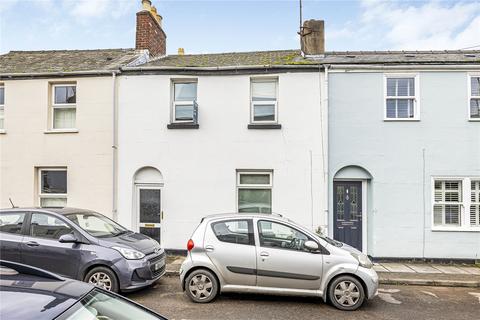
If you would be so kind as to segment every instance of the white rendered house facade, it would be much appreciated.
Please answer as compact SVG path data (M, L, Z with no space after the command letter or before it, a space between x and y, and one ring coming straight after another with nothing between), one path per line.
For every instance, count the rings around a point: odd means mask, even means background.
M208 74L193 71L187 74L157 72L130 74L126 71L119 79L118 120L118 221L125 226L153 235L167 249L184 250L189 237L203 216L217 213L234 212L274 212L283 214L314 230L325 225L325 175L326 151L324 147L325 111L322 107L323 91L323 72L317 70L301 72L253 72Z

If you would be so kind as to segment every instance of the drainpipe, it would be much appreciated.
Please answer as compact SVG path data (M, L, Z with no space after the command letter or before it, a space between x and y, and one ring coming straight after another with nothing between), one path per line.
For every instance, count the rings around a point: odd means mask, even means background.
M333 232L329 224L329 184L329 163L328 159L329 151L328 125L329 97L329 65L323 65L325 79L324 82L324 104L320 103L325 107L320 111L325 111L325 117L327 120L327 125L324 129L323 120L321 121L322 133L322 154L324 174L324 184L325 188L324 197L324 207L325 205L324 214L324 223L327 229L326 231L327 235L333 236ZM323 119L323 113L321 118ZM326 146L327 150L324 150ZM321 72L319 76L321 77Z
M113 130L112 145L112 217L114 221L118 221L117 202L117 178L118 168L117 170L118 162L118 129L117 125L118 121L117 110L117 83L116 78L117 72L113 70L112 75L112 117L113 121L112 126Z

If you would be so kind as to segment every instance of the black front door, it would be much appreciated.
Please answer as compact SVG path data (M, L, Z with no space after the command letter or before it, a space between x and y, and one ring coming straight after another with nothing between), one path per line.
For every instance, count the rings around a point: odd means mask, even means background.
M334 190L333 194L334 198L334 239L348 244L362 251L362 183L359 181L338 181L334 183Z

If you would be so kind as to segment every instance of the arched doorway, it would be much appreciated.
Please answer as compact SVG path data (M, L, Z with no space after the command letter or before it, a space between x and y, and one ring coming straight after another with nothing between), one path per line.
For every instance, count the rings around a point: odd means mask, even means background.
M151 167L144 167L136 171L134 178L134 224L139 232L148 236L156 240L161 244L162 232L162 222L163 218L162 207L162 198L163 176L158 169Z
M370 173L362 167L353 165L346 166L337 171L334 176L333 187L333 235L335 239L348 244L363 252L367 251L367 196L367 186L372 177Z

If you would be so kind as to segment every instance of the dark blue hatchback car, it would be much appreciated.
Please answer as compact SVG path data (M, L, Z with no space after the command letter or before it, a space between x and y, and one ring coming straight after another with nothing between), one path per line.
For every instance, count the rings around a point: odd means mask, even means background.
M165 272L165 253L158 242L142 234L128 230L99 213L83 209L67 208L14 208L0 210L0 248L2 259L25 264L44 269L63 276L87 282L113 292L134 290L150 285L160 278Z
M113 293L94 286L74 280L62 278L52 273L26 265L0 260L0 319L5 320L98 320L126 320L135 319L152 320L167 319L162 316L130 300Z

